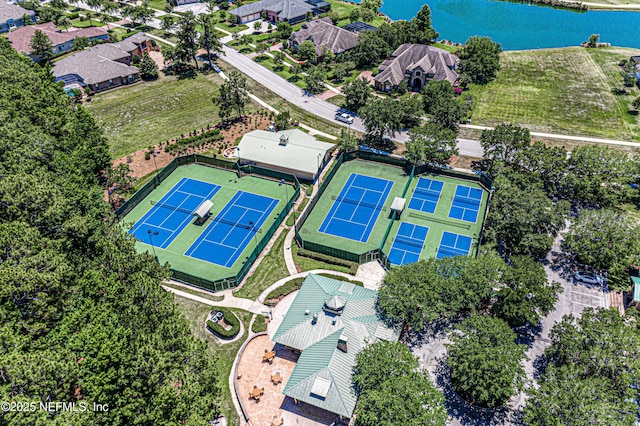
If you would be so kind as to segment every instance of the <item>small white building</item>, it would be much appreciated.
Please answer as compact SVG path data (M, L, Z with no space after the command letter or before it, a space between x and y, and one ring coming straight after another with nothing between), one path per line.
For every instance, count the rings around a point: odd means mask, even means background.
M317 176L330 157L334 144L319 141L314 137L297 129L275 132L270 132L262 130L256 130L244 135L234 154L239 158L240 165L251 164L292 174L300 179L309 180L315 180Z

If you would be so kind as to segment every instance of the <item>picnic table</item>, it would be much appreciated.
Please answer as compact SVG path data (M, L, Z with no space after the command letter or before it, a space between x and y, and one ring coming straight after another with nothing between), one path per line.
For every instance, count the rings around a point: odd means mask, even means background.
M264 393L264 387L262 388L258 388L255 384L253 388L253 389L250 393L249 397L250 399L254 399L257 402L259 402L260 398Z
M274 351L270 351L266 349L265 348L263 358L263 362L267 362L272 363L274 358L275 358L276 352Z
M282 382L283 379L280 373L278 372L276 373L271 375L271 381L272 381L274 385L276 385Z

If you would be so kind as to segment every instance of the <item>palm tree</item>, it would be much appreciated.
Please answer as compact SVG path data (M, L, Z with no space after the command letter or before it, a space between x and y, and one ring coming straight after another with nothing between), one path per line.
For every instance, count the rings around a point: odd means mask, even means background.
M62 15L56 21L56 25L59 27L64 27L67 32L69 27L73 26L73 24L71 20L68 16Z

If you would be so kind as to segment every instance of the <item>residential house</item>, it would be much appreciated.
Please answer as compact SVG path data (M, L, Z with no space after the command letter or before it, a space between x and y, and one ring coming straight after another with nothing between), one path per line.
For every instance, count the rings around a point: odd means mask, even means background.
M54 63L52 72L58 82L63 80L65 87L82 87L94 92L105 90L114 87L135 82L140 79L140 70L136 67L130 65L132 57L131 52L123 50L118 44L106 43L75 53Z
M276 132L271 132L263 130L256 130L243 135L235 154L242 164L251 164L292 174L302 180L314 181L324 165L329 160L334 144L319 141L314 137L298 129L292 129Z
M301 30L292 33L290 37L291 46L295 49L304 41L309 40L313 42L316 47L316 52L320 57L323 47L331 50L334 54L338 55L355 47L357 42L357 34L336 26L332 24L330 18L326 17L303 24Z
M305 403L329 411L347 419L351 418L357 402L357 398L352 381L352 377L357 355L368 345L380 340L398 341L401 330L399 324L392 323L383 318L377 308L378 293L374 290L314 274L308 274L272 339L276 343L301 353L282 393L298 402Z
M26 25L24 21L25 15L31 19L32 23L36 22L36 15L34 11L28 10L18 5L6 3L4 0L0 0L0 33L5 33L9 31Z
M43 24L33 25L23 27L9 33L7 37L14 49L21 53L27 54L35 60L40 59L31 55L31 41L36 31L39 30L45 34L51 42L52 46L52 53L55 55L72 50L73 40L80 37L86 37L90 42L103 41L108 41L109 37L106 30L96 27L92 27L62 31L55 26L51 21Z
M137 56L141 58L146 54L155 49L154 48L151 38L147 34L143 32L139 32L117 43L118 47L124 51L130 54L131 57Z
M283 22L296 23L305 20L308 13L316 14L319 13L318 7L302 0L261 0L254 3L244 5L228 12L237 17L237 22L241 24L260 19L265 11L267 19L271 22Z
M458 79L458 75L455 70L459 62L456 56L444 50L423 44L403 44L394 51L390 58L384 61L378 68L378 73L374 78L375 89L387 92L398 87L401 82L406 79L413 90L419 90L431 80L445 80L454 85Z

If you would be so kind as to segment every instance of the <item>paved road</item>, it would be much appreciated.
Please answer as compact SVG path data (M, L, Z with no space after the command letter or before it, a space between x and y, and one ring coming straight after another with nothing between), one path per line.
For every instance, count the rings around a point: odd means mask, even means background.
M321 100L315 97L306 95L302 89L266 68L258 65L254 61L225 45L223 48L225 55L220 56L221 59L255 80L287 101L315 115L330 121L334 121L338 107L326 101ZM483 151L478 141L463 139L458 139L458 147L461 155L477 157L482 157ZM367 132L360 118L356 118L350 128L363 133ZM403 143L408 139L407 133L403 132L393 137L395 141ZM336 121L337 124L347 125Z

